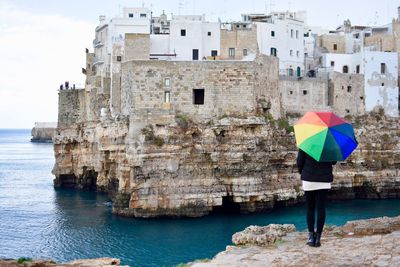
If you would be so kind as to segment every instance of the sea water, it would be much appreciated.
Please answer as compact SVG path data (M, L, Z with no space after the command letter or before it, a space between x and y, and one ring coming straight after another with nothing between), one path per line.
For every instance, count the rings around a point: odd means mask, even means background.
M52 183L53 177L51 173L54 162L53 148L51 144L30 143L30 130L0 130L0 258L15 258L24 257L53 259L60 262L81 258L110 257L120 258L123 264L134 266L171 266L196 259L211 258L231 243L231 235L250 225L266 225L270 223L294 223L299 230L306 229L304 205L275 209L265 213L243 215L237 214L224 214L212 215L199 218L164 219L138 219L117 217L111 214L111 203L106 194L71 190L55 190ZM350 220L382 216L394 216L400 214L400 200L357 200L329 203L327 210L327 224L340 225Z

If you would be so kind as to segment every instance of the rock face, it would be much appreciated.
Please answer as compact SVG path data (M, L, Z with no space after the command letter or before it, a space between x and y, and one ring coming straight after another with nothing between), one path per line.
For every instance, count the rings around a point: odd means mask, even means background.
M31 133L32 137L30 142L48 143L53 141L52 140L55 134L56 126L57 128L57 123L49 122L36 122L34 127L32 128Z
M100 122L92 121L59 125L54 141L54 146L56 161L53 171L56 177L54 186L81 188L90 188L94 190L109 192L113 202L113 212L124 216L145 217L174 216L201 216L220 209L231 209L243 212L255 212L271 208L276 205L285 205L303 201L303 192L295 164L297 152L293 135L283 120L275 121L267 116L240 118L228 117L195 124L183 116L164 115L157 115L157 120L151 119L137 121L135 117L111 119L105 115ZM385 118L377 113L351 119L355 125L359 147L346 162L337 163L334 172L335 178L330 197L343 199L358 198L391 198L400 197L400 124L398 120Z
M99 258L97 259L84 259L76 260L66 263L56 263L50 260L29 260L25 261L19 260L4 260L0 259L0 266L5 267L101 267L120 266L120 260L115 258Z
M226 251L220 253L209 262L189 264L191 266L202 267L221 266L317 266L400 266L400 216L391 218L386 217L367 220L354 221L348 222L344 227L335 227L323 233L321 241L322 246L318 248L306 246L307 232L290 232L278 239L275 244L265 243L262 246L253 244L251 237L248 243L242 243L240 247L228 246ZM272 232L268 232L263 234L268 236ZM274 228L280 227L275 225Z

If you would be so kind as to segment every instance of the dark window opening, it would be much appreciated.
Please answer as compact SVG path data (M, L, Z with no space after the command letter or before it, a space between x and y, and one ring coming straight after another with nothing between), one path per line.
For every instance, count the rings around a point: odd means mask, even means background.
M277 56L277 49L272 47L270 50L271 57L272 56Z
M386 67L385 63L381 63L381 74L385 74L386 72Z
M145 13L141 13L140 16L140 18L146 18L147 16Z
M347 92L351 92L352 88L351 86L347 86Z
M290 95L294 94L293 93L293 91L290 91Z
M211 36L211 32L208 32L208 36Z
M336 51L337 49L337 44L333 44L333 50Z
M348 73L348 67L349 66L345 65L343 67L343 73Z
M193 89L193 104L196 105L204 105L204 89Z
M356 65L356 72L357 74L360 73L360 65Z
M271 37L275 37L275 31L271 31Z
M342 89L344 89L344 86L342 86Z
M211 56L216 57L218 55L218 51L216 50L211 50Z
M248 52L247 49L243 49L243 56L247 56Z
M117 56L117 60L119 63L122 59L122 57L121 56Z
M331 65L333 67L335 64L334 60L333 62L332 60L330 63L330 67Z
M186 36L186 30L185 29L181 29L181 36Z
M382 83L381 86L384 86L384 83Z
M134 17L133 13L129 13L128 17L129 15L129 18L133 18Z
M192 54L192 59L194 60L198 60L199 56L199 50L197 49L193 49Z
M307 95L307 90L303 90L303 95Z
M294 70L291 68L289 68L288 71L288 76L293 76L294 74Z
M360 96L360 99L363 100L365 98L362 96Z

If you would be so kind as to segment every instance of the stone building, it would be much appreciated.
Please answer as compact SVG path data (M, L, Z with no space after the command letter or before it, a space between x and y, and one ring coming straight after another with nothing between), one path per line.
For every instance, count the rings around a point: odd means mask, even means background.
M257 29L256 25L251 23L236 22L234 23L227 23L222 25L221 29L220 52L221 50L219 59L226 60L240 60L247 57L254 57L259 52L258 48L257 39Z

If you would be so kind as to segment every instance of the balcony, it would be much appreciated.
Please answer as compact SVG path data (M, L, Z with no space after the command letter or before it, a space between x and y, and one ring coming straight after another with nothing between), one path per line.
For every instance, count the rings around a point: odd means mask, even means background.
M96 48L103 46L105 44L103 42L97 39L94 39L93 42L93 47Z
M93 63L94 67L96 65L104 64L104 59L99 59L101 58L94 57L93 59Z

